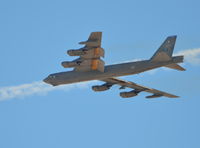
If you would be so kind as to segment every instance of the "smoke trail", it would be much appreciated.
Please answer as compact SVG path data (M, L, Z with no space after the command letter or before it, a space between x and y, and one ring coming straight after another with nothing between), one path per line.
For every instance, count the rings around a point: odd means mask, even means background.
M42 95L46 94L51 91L58 90L68 91L75 88L81 89L79 88L87 88L89 86L89 82L85 82L77 84L63 85L55 87L52 86L44 83L45 82L39 81L35 82L33 82L31 83L18 85L16 86L0 87L0 101L16 98L22 98L33 95Z
M199 65L200 63L200 48L196 48L194 49L190 49L181 51L175 54L176 55L184 55L184 58L185 62L189 63L193 65Z

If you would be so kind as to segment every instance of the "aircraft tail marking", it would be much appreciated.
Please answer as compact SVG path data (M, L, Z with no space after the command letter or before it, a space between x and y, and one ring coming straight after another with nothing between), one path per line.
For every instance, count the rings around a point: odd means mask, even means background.
M171 36L167 37L167 38L159 48L151 58L150 60L155 62L164 61L168 61L172 59L172 56L176 40L176 36Z

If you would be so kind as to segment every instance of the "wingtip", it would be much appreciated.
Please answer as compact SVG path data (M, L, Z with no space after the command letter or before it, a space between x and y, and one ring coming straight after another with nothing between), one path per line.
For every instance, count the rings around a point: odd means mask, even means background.
M170 97L173 98L180 98L180 96L172 96L174 97Z

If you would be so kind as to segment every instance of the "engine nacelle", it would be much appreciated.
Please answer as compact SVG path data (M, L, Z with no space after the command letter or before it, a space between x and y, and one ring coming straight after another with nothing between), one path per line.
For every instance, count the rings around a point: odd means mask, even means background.
M82 49L72 49L67 51L67 54L70 56L80 56L86 54L87 49L80 48Z
M61 64L64 68L68 68L75 67L79 65L80 65L81 62L77 61L70 62L66 61L62 62Z
M122 98L127 98L137 96L138 94L134 89L133 91L127 92L121 92L120 95Z
M95 91L104 91L110 89L110 86L104 85L95 85L97 86L92 86L92 90Z
M95 47L97 48L93 48L87 49L88 48L73 49L67 51L67 54L71 56L79 56L83 58L88 59L97 58L104 57L104 49L99 47Z

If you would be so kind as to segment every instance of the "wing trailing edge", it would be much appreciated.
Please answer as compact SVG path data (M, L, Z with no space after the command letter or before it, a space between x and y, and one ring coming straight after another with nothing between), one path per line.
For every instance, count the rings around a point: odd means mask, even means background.
M150 96L145 97L148 98L155 98L164 96L170 98L176 98L180 97L166 92L151 88L146 87L135 83L133 82L123 80L116 78L110 78L102 80L103 81L111 84L114 85L114 84L119 85L122 87L125 87L135 89L129 92L124 92L120 93L120 96L125 98L132 97L137 95L141 92L147 92L153 94Z

